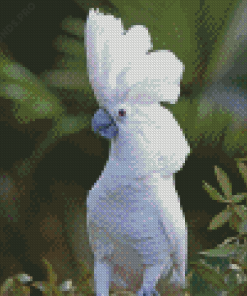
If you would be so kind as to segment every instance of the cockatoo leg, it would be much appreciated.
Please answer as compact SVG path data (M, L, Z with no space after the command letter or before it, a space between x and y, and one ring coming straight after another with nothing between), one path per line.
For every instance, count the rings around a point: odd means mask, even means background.
M109 292L111 276L111 267L109 264L98 261L95 261L94 266L94 274L95 288L96 296L109 296Z
M141 288L137 293L136 295L139 296L159 296L159 294L155 289L156 284L160 277L164 268L164 264L157 264L157 265L146 267L143 278L143 283Z

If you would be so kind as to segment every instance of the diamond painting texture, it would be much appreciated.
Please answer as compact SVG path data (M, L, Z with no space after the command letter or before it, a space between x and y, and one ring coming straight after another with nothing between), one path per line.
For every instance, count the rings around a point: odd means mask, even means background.
M173 267L173 281L185 286L185 273L187 261L187 229L172 175L182 167L190 150L189 146L176 120L170 112L159 105L159 101L164 100L173 104L177 101L180 91L180 81L184 65L169 51L148 52L152 47L147 29L143 26L134 26L124 33L121 20L109 15L105 15L90 9L85 31L89 78L101 108L95 115L92 122L94 130L112 141L109 159L100 177L88 194L87 203L87 224L90 243L94 253L95 269L94 273L97 295L108 295L110 282L132 291L138 291L140 296L144 291L152 292L162 273L166 275Z
M191 264L200 251L216 248L229 234L231 223L236 227L237 219L229 223L220 217L219 222L223 227L217 231L210 231L208 227L217 216L223 217L220 206L202 186L204 180L211 185L214 178L213 166L222 167L229 173L234 195L247 190L241 188L241 178L234 157L246 152L247 111L246 88L247 2L243 0L211 0L189 1L177 0L153 1L110 0L118 8L113 10L98 1L75 0L85 6L78 19L74 18L78 9L62 22L62 30L75 36L58 35L52 47L64 57L55 61L54 70L47 61L54 62L49 37L40 47L38 29L43 28L52 37L58 24L55 14L63 14L62 7L50 9L44 4L45 16L51 13L50 21L46 21L38 5L28 4L28 9L23 7L9 18L2 17L4 25L0 27L0 70L1 74L0 137L1 163L0 167L1 271L1 288L8 282L11 276L19 274L22 283L39 280L50 281L48 267L58 276L53 286L66 293L76 287L81 295L112 295L157 296L156 288L161 295L185 295L184 291L171 292L166 281L184 286L186 272L191 295L219 295L213 283L206 282L205 278L218 279L206 272L196 273ZM229 267L228 259L210 258L207 262L223 271ZM218 189L230 183L217 180L213 186ZM19 28L30 38L18 40ZM11 45L11 39L15 46L6 51L4 43ZM95 11L89 7L100 7L105 15ZM34 64L42 67L34 72ZM39 291L47 291L40 283ZM66 16L70 7L70 2L65 11ZM5 3L3 13L8 11Z

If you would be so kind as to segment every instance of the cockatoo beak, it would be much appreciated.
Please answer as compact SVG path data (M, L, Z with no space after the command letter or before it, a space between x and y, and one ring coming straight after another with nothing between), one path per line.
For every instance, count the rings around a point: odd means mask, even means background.
M92 126L93 130L95 133L99 133L102 136L108 139L111 139L117 136L118 132L118 128L114 119L105 109L101 108L94 114L93 120L92 118Z

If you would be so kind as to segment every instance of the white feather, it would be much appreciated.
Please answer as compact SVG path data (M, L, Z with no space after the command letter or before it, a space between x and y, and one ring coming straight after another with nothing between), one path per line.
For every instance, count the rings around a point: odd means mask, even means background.
M153 103L161 101L166 101L172 103L176 102L180 93L180 81L184 67L182 63L173 53L168 50L164 50L153 52L148 52L152 47L151 38L146 27L140 25L131 27L127 32L125 32L120 19L116 19L111 15L105 15L90 8L88 20L85 27L85 42L87 50L87 55L89 79L91 83L100 106L107 108L113 104L120 103L127 101L144 103Z
M173 279L184 285L187 260L187 230L185 220L175 187L173 174L182 168L190 149L181 129L171 112L159 105L160 101L176 102L180 92L180 81L184 67L177 57L171 52L166 50L148 53L152 46L147 28L140 26L134 26L125 33L121 21L110 15L106 15L90 10L85 30L89 77L100 105L106 109L114 119L118 128L118 135L112 140L110 155L105 168L100 177L88 194L87 205L87 223L89 238L94 254L96 262L106 261L112 268L111 283L135 291L140 288L144 264L158 265L163 263L166 269L162 272L166 275L175 262L179 266L174 272ZM125 110L125 116L118 116L119 109ZM102 291L97 291L97 295L103 295Z

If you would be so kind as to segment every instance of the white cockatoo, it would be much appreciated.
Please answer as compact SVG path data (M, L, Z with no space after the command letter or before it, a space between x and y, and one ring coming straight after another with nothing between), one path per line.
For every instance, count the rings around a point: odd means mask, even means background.
M187 227L175 186L173 174L181 169L190 151L190 148L179 125L171 112L161 106L160 101L175 103L180 93L180 82L184 68L182 63L170 50L148 51L152 49L151 39L146 26L136 25L125 31L120 20L111 15L106 15L90 8L85 28L85 42L89 79L100 107L92 121L94 131L111 140L111 151L103 172L87 196L87 228L90 242L94 255L94 268L95 292L97 296L108 296L110 288L122 288L142 296L158 295L155 286L160 277L165 277L172 270L171 282L177 282L184 288L187 259Z

